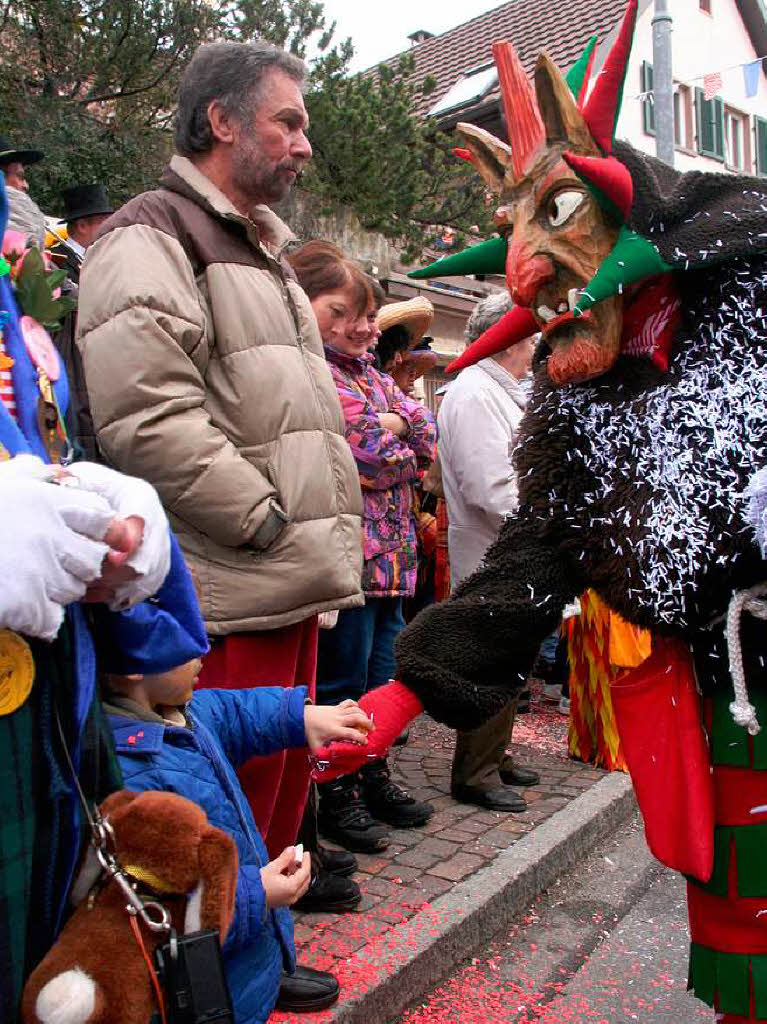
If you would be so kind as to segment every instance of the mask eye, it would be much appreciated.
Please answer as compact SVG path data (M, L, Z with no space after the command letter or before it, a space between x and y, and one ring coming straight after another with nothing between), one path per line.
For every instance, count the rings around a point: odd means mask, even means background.
M569 218L580 206L586 197L584 191L560 191L550 200L547 213L549 222L552 227L558 227L564 225Z

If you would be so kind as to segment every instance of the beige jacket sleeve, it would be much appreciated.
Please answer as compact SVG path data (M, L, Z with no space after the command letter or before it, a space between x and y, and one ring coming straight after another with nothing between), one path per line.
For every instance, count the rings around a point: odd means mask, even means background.
M177 240L153 227L135 225L111 231L90 249L81 274L78 334L95 428L104 453L119 470L148 479L159 492L166 509L222 545L239 546L248 543L264 548L280 531L285 521L274 488L265 476L241 456L229 439L212 422L206 409L204 375L209 357L206 327L208 313L190 263Z

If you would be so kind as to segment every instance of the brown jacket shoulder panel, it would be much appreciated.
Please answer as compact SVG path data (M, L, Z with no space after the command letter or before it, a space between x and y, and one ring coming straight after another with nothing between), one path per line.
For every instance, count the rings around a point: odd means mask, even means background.
M247 239L240 225L234 222L226 223L220 216L191 197L165 187L143 194L130 201L110 218L104 234L125 227L143 225L165 233L178 241L194 270L196 276L204 272L213 263L223 263L265 268L267 259Z

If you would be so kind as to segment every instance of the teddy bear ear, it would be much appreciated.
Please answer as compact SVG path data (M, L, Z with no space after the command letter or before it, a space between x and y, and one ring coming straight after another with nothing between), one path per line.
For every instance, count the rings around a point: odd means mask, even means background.
M202 832L198 850L200 880L197 889L190 895L187 905L184 929L185 934L204 929L218 930L222 945L227 936L233 916L238 869L238 857L235 843L230 836L208 825Z
M122 810L135 801L140 794L124 790L119 790L109 795L101 804L99 809L103 816L113 816L118 812Z

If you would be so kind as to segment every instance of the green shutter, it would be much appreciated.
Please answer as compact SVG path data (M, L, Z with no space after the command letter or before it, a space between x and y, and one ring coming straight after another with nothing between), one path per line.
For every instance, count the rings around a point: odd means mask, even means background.
M696 124L697 130L697 148L699 153L724 162L724 110L722 97L715 97L707 102L704 98L704 93L702 89L696 87L695 92Z
M767 176L767 120L756 116L755 121L756 151L756 166L757 174L761 176Z
M654 97L650 95L643 98L643 121L645 134L655 135L655 120ZM650 63L643 61L641 67L641 90L643 94L652 93L653 89L653 67Z

